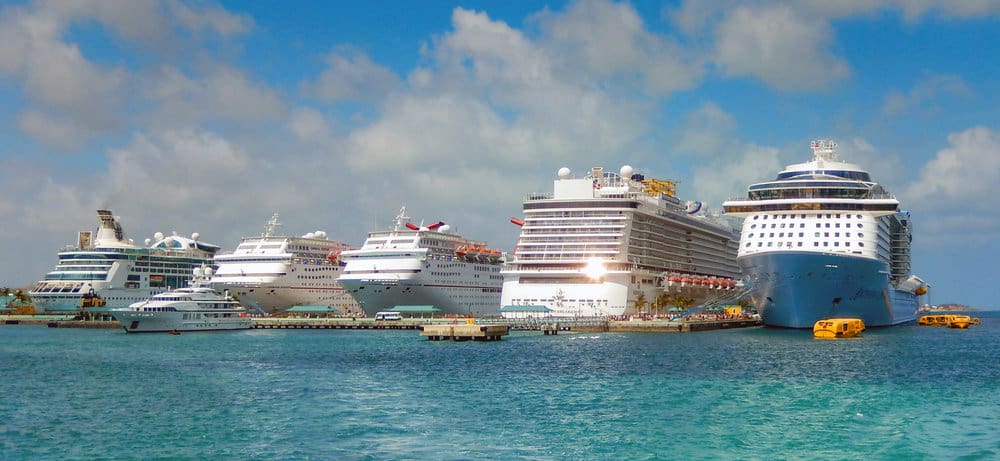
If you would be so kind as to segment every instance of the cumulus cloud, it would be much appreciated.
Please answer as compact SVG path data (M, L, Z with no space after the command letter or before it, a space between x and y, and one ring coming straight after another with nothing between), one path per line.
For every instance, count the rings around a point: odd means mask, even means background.
M313 81L304 83L303 87L306 92L326 102L341 101L377 101L396 88L399 83L399 77L391 70L375 63L365 54L357 49L341 45L325 57L327 68Z
M716 27L716 47L713 59L726 76L757 78L775 89L787 91L801 91L823 89L850 75L850 68L844 60L832 54L830 50L834 33L828 22L802 15L793 9L782 5L769 5L761 7L742 6L729 11Z
M286 108L281 96L266 84L255 82L242 70L217 64L205 70L202 76L190 77L179 69L171 67L162 68L155 76L151 88L151 96L158 102L156 115L162 120L178 124L217 120L240 121L266 121L273 120L284 115Z
M892 116L900 115L915 109L923 108L930 110L927 106L931 105L938 97L961 96L971 96L971 91L962 78L956 75L932 75L923 79L914 86L910 91L905 93L895 90L888 92L882 107L882 112L887 115Z
M558 14L548 13L540 14L537 19L551 44L552 55L562 57L562 63L567 67L563 71L578 72L581 65L586 69L587 75L602 78L634 78L645 91L658 95L691 88L699 81L703 73L703 64L694 52L683 47L669 37L652 33L646 27L641 17L631 5L594 0L585 0L570 5L566 11Z

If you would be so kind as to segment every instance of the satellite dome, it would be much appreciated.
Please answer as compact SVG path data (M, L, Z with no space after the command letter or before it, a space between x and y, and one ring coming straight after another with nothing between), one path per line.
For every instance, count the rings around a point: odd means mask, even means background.
M204 270L204 274L206 277L210 277L212 276L214 272L212 268L210 267L206 267Z
M620 175L624 178L631 178L632 175L634 171L632 167L628 165L625 165L621 167L620 171Z
M198 232L194 232L191 236L191 239L196 241L200 238L200 234Z
M558 175L560 179L566 179L570 177L571 171L568 167L563 167L558 170Z
M146 238L144 241L145 245L148 246L151 244L151 240L150 238Z
M450 229L450 225L446 224L444 224L438 228L438 231L444 233L449 231Z
M193 275L196 277L202 277L204 274L204 270L200 267L195 267L193 270Z
M164 238L164 234L161 232L156 232L154 235L154 239L158 241L163 239Z

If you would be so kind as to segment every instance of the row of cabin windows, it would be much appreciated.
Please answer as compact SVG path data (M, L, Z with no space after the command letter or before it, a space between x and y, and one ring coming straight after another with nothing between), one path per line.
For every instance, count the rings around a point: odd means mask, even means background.
M831 223L827 222L828 223L816 223L816 228L831 228ZM781 223L779 227L777 223L772 223L769 228L787 228L785 223ZM840 228L842 223L833 223L835 228ZM844 223L844 228L851 228L851 223ZM787 226L789 228L794 228L796 223L789 223ZM863 223L857 223L856 226L858 228L863 228ZM805 228L805 223L799 223L799 228ZM757 224L751 224L751 229L757 228ZM767 224L761 224L761 228L767 228Z
M829 247L830 242L825 241L823 242L814 241L813 244L814 247ZM834 247L841 247L839 240L835 242L832 242ZM797 247L802 247L804 243L800 241L795 243ZM847 241L848 242L843 242L845 247L851 247L851 242ZM763 242L757 242L757 248L764 247ZM767 242L767 247L773 247L775 242ZM857 242L857 247L864 247L864 242ZM751 247L752 242L746 242L744 247ZM792 242L786 242L785 246L792 247ZM778 247L782 247L782 242L778 242Z
M756 221L759 217L765 220L772 215L774 219L795 219L795 214L790 214L771 215L765 214L763 215L756 215L752 218ZM835 218L841 218L842 214L840 213L826 213L824 217L828 219ZM800 214L800 218L804 219L808 216L812 216L818 218L822 218L824 214ZM855 219L861 219L863 215L857 214ZM850 218L851 214L847 213L843 215L846 218Z
M822 237L830 237L830 232L824 232ZM857 233L857 238L864 238L864 233ZM783 232L778 233L778 237L785 237L785 233ZM840 232L835 232L833 237L840 237ZM851 232L846 232L844 237L851 237ZM775 237L775 233L771 232L767 237ZM750 238L754 237L755 233L751 233L746 237ZM800 237L804 237L804 232L799 232L798 235ZM815 232L814 235L816 237L820 237L820 232ZM791 237L795 234L792 232L788 232L788 237ZM763 232L759 236L763 238L765 236Z

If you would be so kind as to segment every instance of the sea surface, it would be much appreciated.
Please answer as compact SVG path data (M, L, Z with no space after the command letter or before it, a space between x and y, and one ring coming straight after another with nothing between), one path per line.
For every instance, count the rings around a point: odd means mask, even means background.
M413 331L280 330L168 334L126 334L120 330L53 329L30 326L0 326L0 459L842 459L999 459L1000 453L1000 312L977 313L983 324L962 330L912 325L866 331L858 340L814 341L810 332L761 328L691 333L561 333L515 332L499 342L430 342Z

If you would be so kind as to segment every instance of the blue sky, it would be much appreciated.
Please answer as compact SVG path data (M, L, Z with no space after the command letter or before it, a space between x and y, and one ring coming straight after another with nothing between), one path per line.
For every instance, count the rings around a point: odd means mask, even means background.
M259 234L271 213L280 212L288 234L324 230L333 238L359 245L369 230L386 226L404 203L415 222L444 220L465 235L511 250L519 232L507 219L519 215L524 194L548 191L560 166L580 173L595 165L615 170L627 163L646 175L679 180L679 195L718 209L724 199L744 194L748 184L773 177L784 165L808 160L811 138L836 139L843 159L865 166L914 216L913 270L932 284L930 300L997 308L1000 206L993 193L1000 182L1000 26L1000 2L943 0L642 2L221 2L161 1L0 2L0 210L4 217L0 285L26 287L53 267L56 251L96 224L95 209L108 207L121 217L127 234L138 242L156 232L201 233L202 239L232 249L241 236Z

